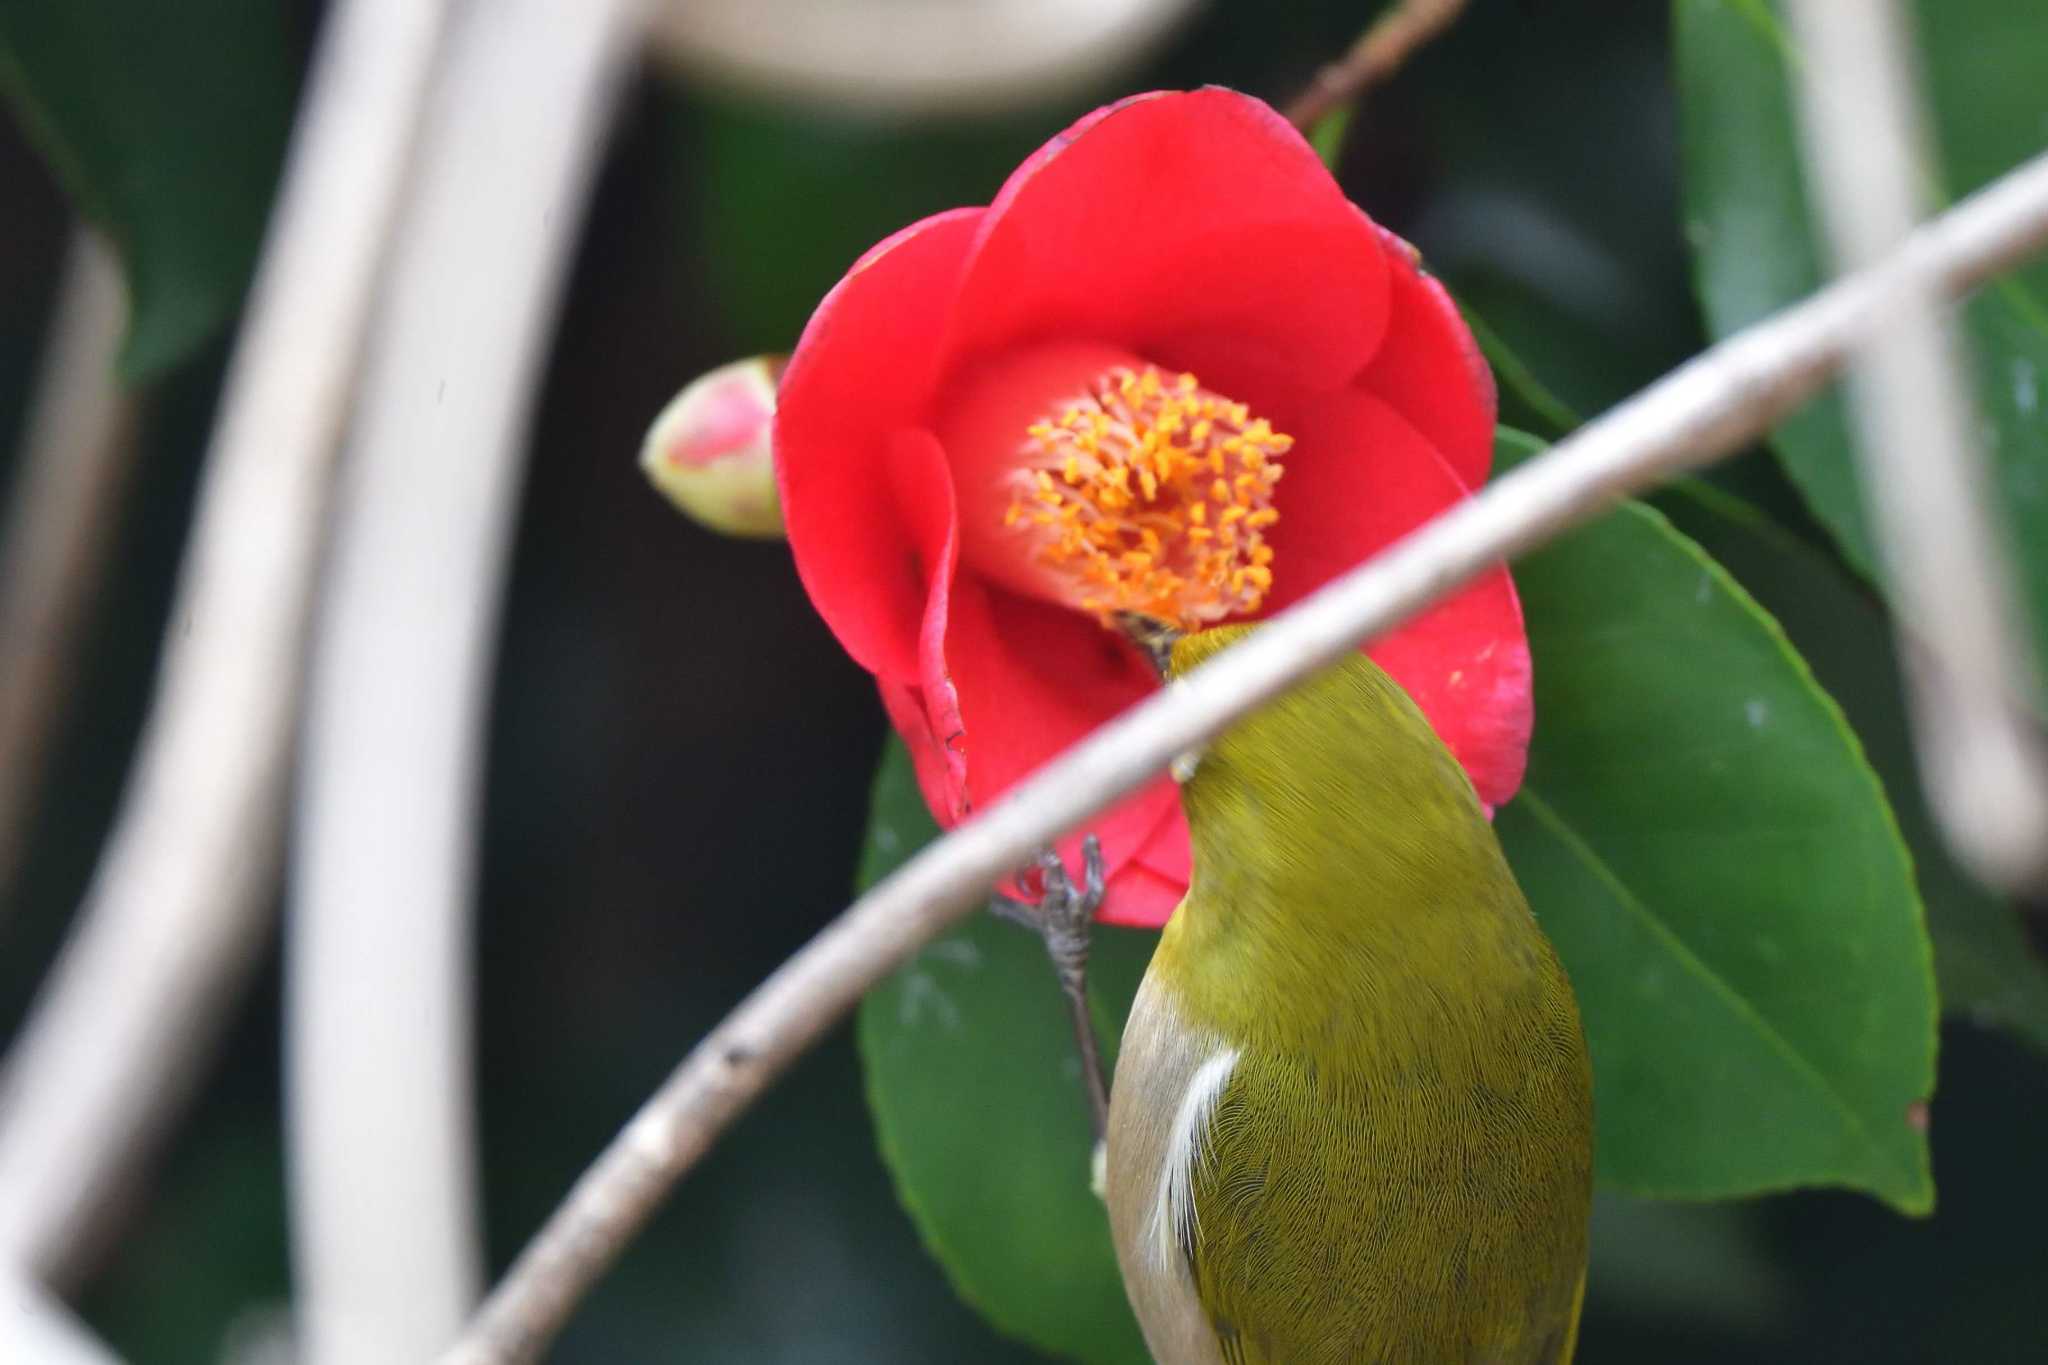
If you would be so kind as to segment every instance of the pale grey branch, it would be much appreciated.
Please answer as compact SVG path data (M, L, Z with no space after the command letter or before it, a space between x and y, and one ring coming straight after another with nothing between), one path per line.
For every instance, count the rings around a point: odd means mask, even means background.
M653 11L652 36L657 52L697 81L742 88L791 100L877 112L954 112L1053 102L1137 59L1163 39L1192 7L1192 0L662 0Z
M393 207L399 196L446 0L345 0L330 11L265 252L227 379L168 631L152 709L116 822L67 944L0 1074L0 1259L58 1280L87 1226L184 1093L261 943L277 862L281 811L314 576L326 522L331 469Z
M119 1365L119 1358L41 1286L0 1269L0 1360L29 1365Z
M637 0L501 0L464 6L453 21L424 127L415 184L400 221L346 448L335 539L312 654L286 950L287 1109L299 1359L310 1365L427 1360L456 1336L482 1285L471 1090L470 905L491 649L524 453L524 433L567 264L635 27Z

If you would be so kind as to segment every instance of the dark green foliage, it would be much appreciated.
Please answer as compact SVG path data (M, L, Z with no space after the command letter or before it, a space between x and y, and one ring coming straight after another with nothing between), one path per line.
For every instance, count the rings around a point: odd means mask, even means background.
M1693 249L1698 290L1711 333L1723 336L1808 294L1822 282L1822 254L1807 201L1790 75L1801 59L1770 0L1677 0L1674 49L1683 136L1685 238ZM2048 6L1993 0L1926 0L1915 7L1941 165L1936 198L1960 197L2041 150L2048 109L2041 54L2048 51ZM1971 363L1995 498L2040 649L2048 652L2048 266L2037 265L1981 289L1962 309L1962 336ZM1839 388L1830 390L1780 424L1773 445L1817 516L1860 572L1881 576Z
M127 271L131 308L130 330L119 363L130 381L144 381L182 360L225 324L243 293L254 265L285 143L295 79L281 7L275 0L201 0L165 5L146 0L0 0L0 86L83 213L114 241Z

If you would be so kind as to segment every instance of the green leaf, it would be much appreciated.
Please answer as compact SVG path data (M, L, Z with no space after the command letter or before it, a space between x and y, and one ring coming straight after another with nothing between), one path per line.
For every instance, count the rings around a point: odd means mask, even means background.
M1340 105L1321 118L1309 132L1310 143L1323 163L1333 174L1338 170L1355 111L1354 104L1346 103Z
M1706 554L1652 509L1632 503L1529 556L1516 566L1535 662L1537 728L1523 792L1498 815L1497 828L1534 908L1569 969L1579 998L1595 1066L1599 1170L1604 1180L1638 1193L1715 1198L1817 1183L1866 1189L1909 1213L1929 1210L1933 1195L1924 1134L1913 1120L1934 1085L1935 993L1911 864L1880 785L1841 715L1770 617ZM1503 468L1527 456L1532 443L1510 435L1497 452Z
M1143 1365L1149 1358L1125 1298L1102 1202L1090 1191L1091 1140L1077 1057L1063 1004L1043 949L1031 933L980 912L935 942L866 998L859 1012L858 1033L880 1145L912 1221L962 1296L999 1328L1059 1356L1101 1365ZM892 738L878 774L860 878L864 887L891 871L935 835L900 742ZM1114 1045L1157 935L1098 926L1089 971L1098 1037Z
M708 298L733 340L732 352L788 351L821 299L862 253L906 224L952 207L987 204L1009 174L1045 137L1042 115L963 120L866 121L724 102L691 100L674 103L668 121L677 167L669 182L688 199L675 208L694 251L718 265L705 279ZM678 308L700 308L704 300L678 299Z
M1537 429L1555 439L1580 425L1582 418L1572 407L1550 389L1521 358L1515 348L1462 298L1457 301L1462 315L1498 381L1504 418L1536 423Z
M289 125L294 77L279 6L270 0L192 0L168 5L145 0L0 1L0 86L84 214L107 233L118 249L128 277L132 318L119 365L130 381L147 380L183 358L220 328L237 305L252 273Z
M1819 245L1806 197L1789 75L1798 59L1775 5L1765 0L1676 0L1674 34L1681 117L1686 235L1693 248L1697 287L1711 332L1719 338L1800 299L1822 283ZM2038 150L2048 113L2048 81L2042 80L2042 54L2048 51L2048 5L1992 0L1920 0L1916 26L1930 90L1946 194L1966 194ZM2039 643L2048 648L2048 317L2048 263L1981 290L1962 310L1994 485ZM1864 513L1845 410L1838 391L1831 390L1780 424L1773 441L1788 471L1850 560L1864 573L1879 574L1874 541Z
M1921 792L1889 631L1878 604L1829 559L1739 500L1709 486L1687 480L1656 500L1672 521L1730 569L1780 621L1831 695L1840 702L1888 792L1914 857L1945 1011L1987 1026L2005 1027L2048 1050L2048 967L2031 949L2014 911L1969 879L1949 858Z

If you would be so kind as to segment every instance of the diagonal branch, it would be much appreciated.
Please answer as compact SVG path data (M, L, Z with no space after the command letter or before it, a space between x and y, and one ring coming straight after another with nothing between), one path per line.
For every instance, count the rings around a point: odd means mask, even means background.
M1829 379L1871 319L1903 290L1932 289L1953 298L2048 245L2048 154L2011 173L1916 233L1886 261L1728 339L1289 611L1185 680L1106 725L872 889L766 980L696 1046L580 1180L523 1252L443 1365L504 1365L534 1360L670 1189L764 1088L847 1012L877 980L988 896L990 887L1042 845L1151 779L1177 756L1374 635L1384 632L1502 558L1525 551L1611 507L1618 499L1727 454L1759 435Z

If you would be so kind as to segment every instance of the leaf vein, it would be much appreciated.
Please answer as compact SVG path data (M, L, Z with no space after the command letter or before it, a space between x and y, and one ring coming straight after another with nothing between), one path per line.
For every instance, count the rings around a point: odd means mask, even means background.
M1830 1078L1724 977L1679 937L1568 822L1525 781L1520 795L1531 815L1546 827L1612 892L1619 903L1641 920L1682 966L1688 967L1720 997L1737 1017L1752 1024L1757 1034L1836 1109L1852 1133L1893 1170L1904 1175L1906 1189L1918 1188L1919 1172L1879 1142L1864 1117Z

